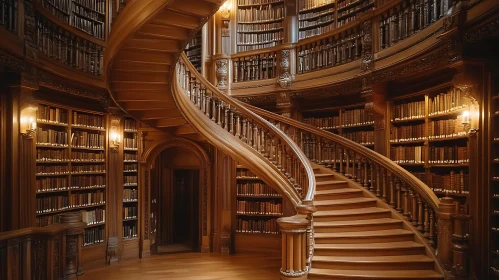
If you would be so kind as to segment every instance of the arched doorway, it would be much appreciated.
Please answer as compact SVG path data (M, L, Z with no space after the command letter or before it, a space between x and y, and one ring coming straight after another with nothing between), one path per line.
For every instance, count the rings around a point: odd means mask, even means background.
M142 225L143 235L141 242L141 253L143 257L156 252L164 245L186 242L188 250L207 252L211 251L210 235L211 229L211 217L209 213L211 197L211 163L207 152L197 143L185 138L177 137L173 137L157 142L145 149L143 156L141 174L144 186L144 196L146 203L142 208L144 212ZM188 215L188 224L176 228L173 211L182 212L181 208L175 209L175 203L169 203L166 194L176 188L173 184L183 184L188 193L178 193L179 197L170 196L174 201L184 200L188 198L181 199L182 195L189 198L191 211ZM188 241L177 236L189 231ZM179 229L178 235L175 228ZM180 207L185 206L176 204ZM186 220L182 219L178 222Z
M190 251L200 251L201 238L200 223L200 210L203 202L200 199L200 176L201 162L192 152L179 148L173 147L164 150L157 156L151 168L151 186L155 191L152 196L153 201L157 201L157 215L157 221L156 246L155 251L159 253L170 253Z

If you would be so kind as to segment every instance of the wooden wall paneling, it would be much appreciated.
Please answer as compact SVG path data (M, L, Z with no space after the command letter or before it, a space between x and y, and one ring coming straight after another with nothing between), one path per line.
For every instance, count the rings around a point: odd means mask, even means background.
M7 183L6 185L7 178L6 167L6 147L7 141L6 132L6 102L7 90L2 83L0 86L0 232L7 231L8 227L7 221L9 220L7 214L9 210L8 208L9 204L8 202ZM0 78L3 78L3 72L1 74Z

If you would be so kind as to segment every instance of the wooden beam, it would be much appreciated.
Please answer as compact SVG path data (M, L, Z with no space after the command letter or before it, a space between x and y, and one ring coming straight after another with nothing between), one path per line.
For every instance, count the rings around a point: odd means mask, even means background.
M161 91L137 91L128 89L128 90L114 92L114 96L117 102L128 102L132 101L137 102L164 101L169 101L173 102L173 98L169 92Z
M183 125L183 126L176 127L175 134L180 135L197 134L197 131L193 130L195 129L191 127L193 126L187 125Z
M175 103L173 101L169 102L157 101L149 101L137 102L131 101L133 102L122 102L120 103L125 111L133 111L154 110L161 109L165 110L176 109L177 107Z
M156 120L154 126L158 128L163 128L180 126L188 124L187 123L187 121L182 117L177 117L179 118L174 118L166 119Z
M174 11L169 10L165 10L160 12L152 22L157 24L173 26L176 26L193 30L199 28L199 18L194 16L179 13Z
M136 111L133 115L136 117L141 120L153 120L162 119L177 118L182 116L182 115L178 109L173 110L173 109L168 110L156 109L152 109L154 110L140 111Z

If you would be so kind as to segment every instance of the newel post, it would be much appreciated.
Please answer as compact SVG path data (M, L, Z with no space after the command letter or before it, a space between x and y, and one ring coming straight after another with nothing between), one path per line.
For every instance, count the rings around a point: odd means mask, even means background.
M309 271L311 258L313 251L313 240L312 215L315 211L315 208L311 205L304 204L297 206L298 214L291 217L284 217L277 220L282 234L282 261L280 273L281 273L281 280L286 280L290 279L297 280L306 279Z
M215 65L216 87L220 90L228 94L230 93L231 82L230 75L231 71L230 70L230 66L232 65L231 60L229 55L225 54L218 54L213 56L214 64Z
M441 198L441 202L437 214L438 219L437 228L438 239L437 252L437 257L444 270L449 274L452 269L453 263L452 236L453 230L452 223L452 219L455 214L455 204L453 198L447 197Z
M61 214L60 219L61 224L66 224L71 226L66 232L66 260L65 279L75 278L80 275L84 273L83 267L81 265L81 249L83 242L83 238L84 228L86 223L82 222L82 218L81 213L77 212L70 212Z

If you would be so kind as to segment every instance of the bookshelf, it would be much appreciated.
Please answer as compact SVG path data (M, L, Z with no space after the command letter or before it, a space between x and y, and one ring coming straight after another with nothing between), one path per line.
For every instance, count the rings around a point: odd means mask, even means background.
M336 25L336 8L334 0L301 0L299 3L298 25L299 29L299 40L318 35L328 32L334 29Z
M61 21L78 29L96 38L103 40L105 39L106 2L105 0L40 0L41 3L44 8L50 12Z
M374 148L374 120L373 115L364 109L364 104L355 104L350 106L341 108L335 108L318 111L308 111L303 113L303 122L340 135L360 144L370 148Z
M184 50L186 55L190 62L194 65L198 72L201 72L202 68L201 58L202 56L202 33L203 32L199 31L194 38L191 39L189 43Z
M467 128L462 124L461 115L467 111L469 104L460 90L448 84L444 84L433 88L395 98L388 104L390 115L389 143L390 147L390 158L427 184L440 197L448 195L454 198L460 205L459 211L464 214L468 213L469 181L469 161Z
M138 176L138 135L137 124L135 120L126 116L124 120L123 137L124 150L123 157L124 164L123 175L124 176L123 193L122 236L124 240L132 240L138 237Z
M490 196L489 200L490 206L489 214L490 216L490 229L491 231L489 243L490 249L490 273L491 279L499 279L499 240L498 236L499 222L499 134L496 132L499 131L499 91L491 99L491 118L490 116L491 123L490 127L491 135L490 133L491 141L491 157L492 161L490 164L490 173L492 177L490 180L490 191L488 192Z
M106 141L106 116L100 113L57 106L51 104L39 103L37 114L36 149L36 224L41 227L59 222L59 214L68 211L79 211L87 225L85 229L83 247L104 242L105 238L106 206L106 155L105 151Z
M259 0L255 1L245 0L238 0L237 19L237 39L236 43L237 47L237 52L247 51L273 47L281 44L284 36L283 25L285 14L284 0Z
M236 170L236 211L235 230L236 234L255 235L279 236L279 228L277 223L277 219L282 216L284 210L283 205L283 197L242 165L237 165Z

